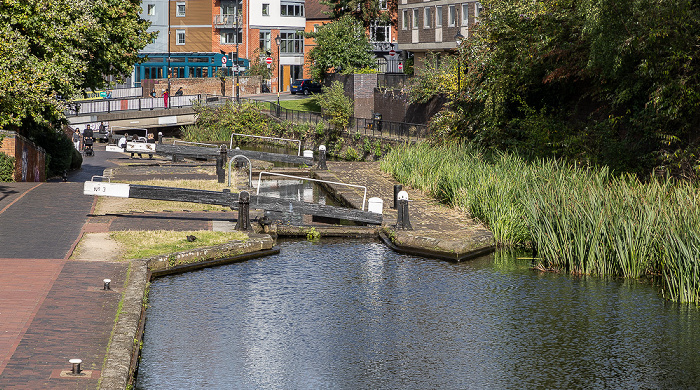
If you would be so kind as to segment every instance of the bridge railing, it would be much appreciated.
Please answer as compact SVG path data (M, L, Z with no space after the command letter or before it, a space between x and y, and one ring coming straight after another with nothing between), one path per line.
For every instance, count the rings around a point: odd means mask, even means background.
M163 97L137 97L135 98L119 98L85 101L75 101L67 103L67 108L65 112L66 116L74 116L97 113L107 113L123 111L137 111L159 109L165 109L165 101ZM191 107L197 102L201 100L201 95L184 95L180 96L169 96L169 108Z

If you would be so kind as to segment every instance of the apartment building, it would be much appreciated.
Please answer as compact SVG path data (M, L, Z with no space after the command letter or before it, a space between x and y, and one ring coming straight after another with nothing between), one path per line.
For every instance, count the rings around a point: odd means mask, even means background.
M478 1L443 0L400 0L401 2L398 7L398 42L403 50L410 52L414 55L414 67L418 73L424 63L427 53L433 52L442 53L453 52L457 46L455 38L458 34L465 38L469 37L470 29L478 22L482 7Z
M214 77L220 70L230 76L236 58L241 69L248 69L249 63L271 55L274 59L272 89L277 92L279 80L283 80L281 90L288 90L292 80L302 77L304 60L304 37L296 32L302 32L306 26L304 0L143 0L141 17L152 22L149 31L158 31L158 38L139 54L148 58L146 62L137 65L133 75L134 85L140 85L142 79L168 78L168 68L172 77Z

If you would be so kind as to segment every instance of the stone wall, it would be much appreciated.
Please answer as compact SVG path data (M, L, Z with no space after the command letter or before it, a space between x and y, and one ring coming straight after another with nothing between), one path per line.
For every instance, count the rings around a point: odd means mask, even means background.
M201 94L221 96L235 96L235 91L234 86L235 77L226 77L224 83L224 89L222 94L222 86L221 79L217 77L210 77L206 78L170 78L171 94L174 94L182 86L184 95L196 95ZM240 76L240 96L260 93L262 79L258 76ZM152 90L156 92L157 97L161 97L164 91L168 86L168 79L145 79L141 81L143 92L143 97L148 97Z
M15 181L20 182L37 182L46 180L45 164L46 158L46 154L44 150L37 146L27 139L15 132L7 131L1 131L4 137L0 143L0 151L10 156L15 158Z

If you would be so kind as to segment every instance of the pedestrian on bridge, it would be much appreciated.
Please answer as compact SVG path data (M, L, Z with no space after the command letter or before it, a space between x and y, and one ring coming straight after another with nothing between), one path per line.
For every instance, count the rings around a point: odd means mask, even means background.
M169 98L169 91L164 89L163 92L164 103L164 107L167 109L168 108Z
M81 134L79 129L77 127L72 137L72 140L76 149L76 150L80 151L80 146Z

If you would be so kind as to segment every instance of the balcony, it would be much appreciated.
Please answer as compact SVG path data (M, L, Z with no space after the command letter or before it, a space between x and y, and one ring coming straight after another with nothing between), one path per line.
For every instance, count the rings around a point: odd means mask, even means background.
M389 52L392 48L396 50L397 45L390 42L371 42L373 49L374 52Z
M231 28L235 28L238 22L238 26L241 26L241 14L237 17L233 14L227 14L225 15L214 15L213 23L215 28L220 29Z

